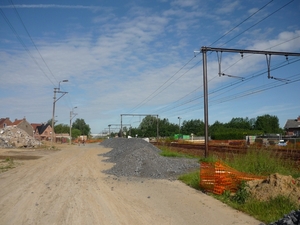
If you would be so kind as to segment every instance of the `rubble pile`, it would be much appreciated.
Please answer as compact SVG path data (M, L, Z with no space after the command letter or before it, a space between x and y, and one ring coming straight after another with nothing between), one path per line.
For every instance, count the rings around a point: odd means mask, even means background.
M17 147L15 148L26 147L33 147L38 146L39 142L29 135L23 130L19 128L11 126L7 127L6 127L0 130L0 148L10 148Z

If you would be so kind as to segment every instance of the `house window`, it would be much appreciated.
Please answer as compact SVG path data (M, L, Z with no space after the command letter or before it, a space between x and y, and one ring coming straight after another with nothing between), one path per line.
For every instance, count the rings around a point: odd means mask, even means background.
M3 127L4 129L7 125L5 122L3 125Z

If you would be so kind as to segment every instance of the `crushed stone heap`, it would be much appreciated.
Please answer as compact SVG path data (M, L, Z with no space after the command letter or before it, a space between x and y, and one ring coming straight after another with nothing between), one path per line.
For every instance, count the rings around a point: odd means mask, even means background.
M163 157L158 154L162 151L151 144L143 140L144 139L134 138L129 139L123 138L112 138L106 140L99 145L101 145L108 148L112 148L112 150L102 155L109 158L105 161L111 162L116 164L110 169L103 172L117 176L132 177L137 177L157 179L171 179L169 180L177 179L178 176L184 173L200 168L197 159L175 158Z
M19 128L11 126L9 126L0 130L0 148L27 147L34 147L38 145L39 143L40 142L36 140L25 132L25 131Z

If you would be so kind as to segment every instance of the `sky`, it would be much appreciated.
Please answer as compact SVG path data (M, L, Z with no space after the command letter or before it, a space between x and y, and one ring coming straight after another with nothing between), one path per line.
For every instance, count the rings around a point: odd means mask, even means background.
M29 0L1 0L0 8L0 118L8 117L12 120L25 118L30 123L45 123L53 117L54 89L68 94L56 93L55 106L55 116L56 124L68 124L82 118L90 127L94 134L108 131L110 125L112 131L120 126L122 114L122 123L137 128L145 115L157 115L161 119L167 118L169 122L177 124L186 120L199 119L204 121L203 58L202 47L296 53L300 53L300 1L296 0L155 0L118 0L114 1L100 0L81 1L51 0L45 1ZM241 54L237 52L206 51L208 99L208 120L210 125L217 121L227 123L233 118L256 118L267 114L278 117L282 129L288 119L296 119L300 114L300 56L271 55L270 59L263 54ZM268 75L268 64L271 71Z

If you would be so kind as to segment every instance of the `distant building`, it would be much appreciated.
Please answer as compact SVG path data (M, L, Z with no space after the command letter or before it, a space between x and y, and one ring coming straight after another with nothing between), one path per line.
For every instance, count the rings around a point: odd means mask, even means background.
M52 132L52 128L51 125L42 123L43 124L32 123L31 126L32 126L34 131L34 135L35 139L40 140L40 141L45 140L50 141L51 139Z
M15 126L25 131L28 135L32 137L34 136L33 132L33 128L30 123L29 124L25 118L21 119L22 120L15 119L14 123L13 121L11 126Z
M299 115L297 119L288 119L284 127L285 131L286 131L286 135L291 136L300 137L300 117Z
M6 126L11 126L12 124L12 123L9 118L9 117L5 118L0 118L0 129L3 128L8 127Z

